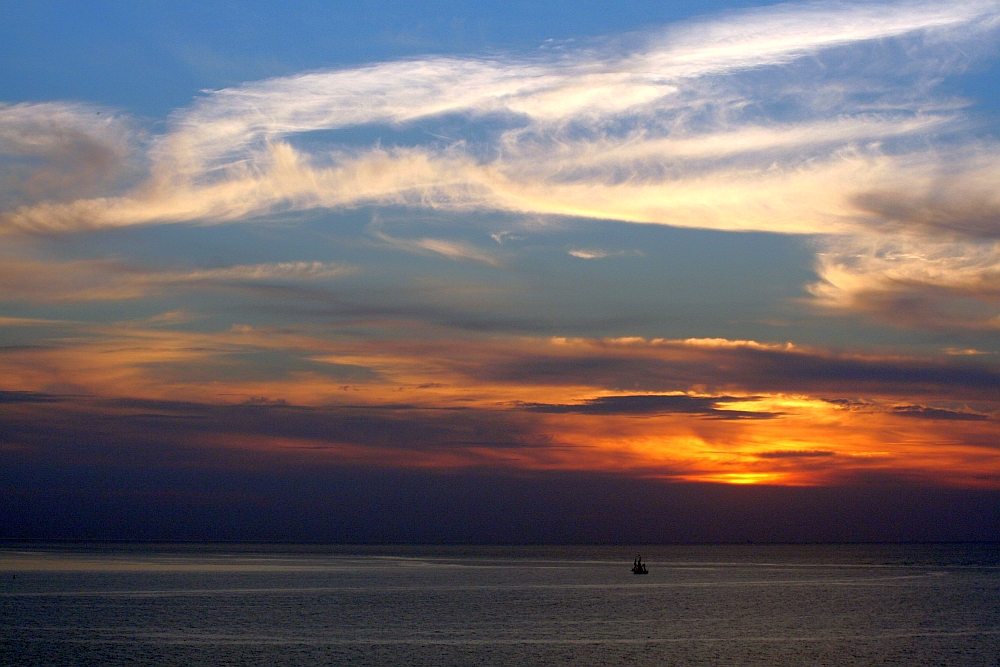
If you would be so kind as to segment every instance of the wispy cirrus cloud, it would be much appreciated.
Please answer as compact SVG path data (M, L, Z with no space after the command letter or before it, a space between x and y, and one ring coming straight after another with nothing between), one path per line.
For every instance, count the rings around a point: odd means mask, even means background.
M353 267L333 263L297 261L298 262L283 262L249 265L239 265L221 268L191 270L187 271L162 271L149 274L149 281L160 283L179 282L209 282L279 280L304 280L332 278L346 275L354 271Z
M337 263L312 261L282 262L182 270L158 269L129 264L115 259L96 259L55 262L50 261L9 259L0 264L0 288L6 301L57 302L67 303L89 301L135 299L167 290L186 287L219 287L293 281L306 282L327 280L348 275L357 270L353 266Z
M434 57L269 79L207 94L173 115L165 132L142 143L142 159L130 158L138 145L128 124L78 104L12 105L0 109L0 150L17 159L7 168L13 209L0 215L4 229L48 232L174 222L214 223L307 209L387 205L569 216L736 231L751 230L821 236L814 293L823 305L917 326L991 328L997 320L991 286L998 270L996 177L1000 170L1000 148L993 139L978 139L965 101L938 91L936 83L966 67L996 43L1000 14L994 2L806 3L732 13L571 50L485 57ZM400 249L495 265L495 256L465 243L444 238L391 239ZM126 164L145 164L146 179L122 193L108 185ZM952 298L971 299L962 318L940 313L939 304ZM423 139L372 140L373 131L399 137L418 127ZM596 258L598 250L571 250L578 257Z
M896 137L945 131L956 122L955 105L928 95L917 99L905 89L915 79L940 75L939 49L989 31L997 23L996 7L987 2L909 3L881 5L788 5L679 26L641 37L625 52L599 45L572 53L524 58L432 58L274 79L212 93L175 115L169 131L152 143L150 181L127 196L25 208L7 218L9 224L31 228L66 228L188 220L230 220L286 209L385 203L506 209L704 227L802 232L847 225L856 209L846 199L861 182L890 181L896 170L882 150L861 150L858 142L880 142ZM884 79L877 100L860 105L850 99L862 87L871 94L871 82L834 81L813 94L801 89L801 76L787 66L803 58L884 39L908 39L928 52L926 60L911 56L912 74L904 83L889 61L868 78ZM289 141L313 132L370 125L391 127L458 114L493 128L492 144L456 137L454 142L386 149L363 146L310 149ZM755 98L744 84L751 73L776 87L797 118L790 122L768 117L769 100ZM817 197L819 181L842 183L830 196L810 207L804 193ZM776 202L793 195L794 205L783 207ZM710 162L686 177L697 160ZM752 105L763 109L763 115L745 113Z
M817 266L821 280L809 288L820 304L831 308L861 311L885 320L918 328L991 330L1000 327L1000 243L993 241L978 242L897 235L876 235L867 237L856 236L825 240L823 251L818 257Z
M52 103L0 104L0 211L52 201L63 201L105 193L110 186L119 185L118 180L137 169L139 133L135 124L120 116L98 107L77 103Z
M500 261L490 253L465 242L434 238L405 239L391 236L375 229L374 236L391 247L408 252L412 252L420 254L435 254L456 260L472 261L495 266L501 266Z

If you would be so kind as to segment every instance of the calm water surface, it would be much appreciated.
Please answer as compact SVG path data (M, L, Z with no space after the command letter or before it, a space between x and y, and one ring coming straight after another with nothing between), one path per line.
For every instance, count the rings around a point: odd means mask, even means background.
M649 575L630 574L634 549L615 547L387 547L65 546L9 545L0 549L0 665L508 665L1000 665L1000 545L724 546L644 547Z

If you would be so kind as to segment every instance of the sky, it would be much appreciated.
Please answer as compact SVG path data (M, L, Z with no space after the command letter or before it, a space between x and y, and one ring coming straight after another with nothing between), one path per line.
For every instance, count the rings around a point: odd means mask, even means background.
M13 2L0 6L0 509L8 517L0 538L535 542L1000 540L1000 4L991 1L610 3L598 2Z

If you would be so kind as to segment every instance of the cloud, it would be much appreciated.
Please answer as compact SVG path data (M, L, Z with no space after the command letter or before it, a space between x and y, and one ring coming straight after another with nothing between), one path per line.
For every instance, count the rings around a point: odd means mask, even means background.
M604 259L610 257L621 257L629 254L638 255L643 254L639 251L609 251L597 249L571 249L566 252L571 256L583 259Z
M0 391L0 404L21 403L51 403L61 400L59 396L42 392L20 391Z
M999 326L1000 204L995 187L1000 171L1000 144L983 134L962 101L937 85L990 54L1000 31L1000 14L994 2L790 3L726 14L577 48L479 57L431 57L268 79L208 93L172 115L163 134L141 138L124 117L74 103L0 106L0 151L6 156L0 228L10 232L68 232L95 228L182 222L204 224L256 219L295 210L393 206L462 211L505 211L533 217L566 216L722 230L814 235L819 280L808 289L829 312L859 312L897 325L933 329L994 329ZM498 257L473 245L443 238L402 239L382 235L382 240L402 250L499 266ZM137 294L149 287L94 285L71 294ZM583 246L568 251L577 258L597 259L613 253ZM409 139L371 140L380 133Z
M790 450L788 451L782 451L760 452L754 455L760 458L767 459L797 459L822 458L836 456L835 452L824 450L814 450L802 451Z
M0 263L0 288L6 301L19 301L68 303L88 301L135 299L180 287L228 287L271 283L321 281L348 275L355 271L354 267L342 264L311 261L266 263L206 269L162 270L141 267L110 259L64 261L60 262L10 259Z
M154 327L161 326L173 326L182 325L199 319L201 316L182 310L173 310L137 320L130 321L129 324Z
M892 409L892 414L899 416L910 417L922 419L954 421L983 421L991 419L988 415L976 413L935 408L931 408L917 405L908 405L906 406L897 406Z
M925 147L927 138L961 127L960 104L915 91L956 65L959 44L986 39L997 23L996 6L986 2L938 3L908 2L887 4L785 5L682 24L636 39L623 52L620 44L528 57L460 58L438 57L278 78L211 93L174 115L169 130L150 145L150 180L126 195L28 206L5 216L8 227L53 230L180 221L210 222L248 218L283 210L387 204L570 215L707 228L811 233L853 230L873 205L856 192L892 183L940 163ZM464 138L388 148L350 145L349 133L335 145L307 140L311 133L364 126L397 127L459 116L472 128L486 128L491 139ZM896 39L907 44L906 69L895 66L888 51L877 68L868 57L867 81L837 80L808 92L825 68L812 66L808 58L851 58L847 50ZM853 100L861 92L877 98L861 106ZM786 109L778 117L770 100L781 98ZM896 142L892 153L879 148L883 142Z
M484 381L531 382L543 385L592 386L608 391L685 392L693 390L712 393L734 392L749 394L782 392L847 397L860 395L966 397L990 400L1000 388L1000 370L992 363L977 363L968 358L883 357L834 352L789 345L771 345L748 341L702 340L576 340L563 341L540 349L513 351L493 364L487 357L469 373Z
M950 4L933 2L874 3L862 5L838 4L781 5L742 13L734 13L715 21L695 23L667 33L664 50L649 57L657 64L682 68L685 74L711 71L739 69L788 60L835 46L864 41L889 38L916 31L965 30L963 24L971 23L981 30L996 22L996 7L992 3L975 1Z
M1000 323L1000 203L995 185L1000 175L996 146L989 150L981 148L941 153L943 165L937 172L905 180L905 187L870 189L855 194L854 203L865 212L864 223L868 231L819 241L816 268L821 280L808 287L820 305L840 311L859 311L898 325L937 330L996 329Z
M0 265L0 287L5 301L50 302L70 303L83 301L133 299L145 295L148 291L147 287L134 280L129 268L114 260L75 260L56 262L6 258Z
M41 318L5 317L0 317L0 326L9 327L40 327L51 326L70 325L74 322L67 320L61 320Z
M937 359L861 356L793 346L734 341L563 340L514 338L317 338L294 332L241 327L216 333L90 325L75 332L60 330L43 346L0 354L0 377L15 390L0 395L1 448L31 458L83 463L103 455L125 456L140 441L144 455L160 464L222 468L258 465L262 459L373 467L444 469L489 467L525 470L584 470L692 481L833 484L881 472L963 486L996 485L982 477L1000 470L995 415L1000 414L1000 372L983 359L947 356Z
M885 191L877 192L867 192L856 195L854 199L858 206L872 213L878 220L872 223L892 232L908 232L962 240L976 240L995 241L1000 239L1000 199L992 185L1000 174L998 169L989 181L976 191L961 186L968 184L942 182L935 187L939 192L925 194L915 197L910 193Z
M58 201L93 195L116 184L117 180L135 167L130 163L136 150L137 133L126 119L99 107L68 103L38 103L0 104L0 211L53 200Z
M820 305L830 308L861 311L895 323L924 328L954 329L958 328L995 329L1000 323L996 318L1000 313L1000 241L978 243L920 238L878 235L873 237L849 237L824 241L823 252L818 255L817 271L822 280L808 287Z
M755 401L754 397L735 398L730 396L703 397L686 395L625 395L623 396L604 396L573 404L524 403L519 407L530 412L561 414L572 413L594 415L647 415L670 414L695 414L718 419L765 419L775 417L777 413L770 412L721 409L719 404L734 401L745 403Z
M601 259L608 256L608 252L597 250L588 250L579 249L575 250L569 250L568 254L575 257L583 259Z
M98 463L142 469L208 469L227 472L338 465L360 466L367 469L583 471L678 480L746 483L752 481L799 485L855 483L873 474L921 479L933 484L996 487L996 479L983 478L1000 470L1000 457L982 420L930 419L921 424L887 423L885 413L845 411L829 405L819 410L788 400L789 412L763 419L712 418L714 401L667 404L665 412L636 405L635 396L615 397L624 401L586 401L576 404L467 405L454 407L400 403L308 405L252 395L232 403L121 397L65 396L19 392L0 400L0 455L24 465L56 460L65 466L92 466Z
M95 394L215 400L224 377L224 391L243 397L264 396L313 406L329 402L440 407L509 405L524 413L557 415L673 415L773 419L805 411L816 416L829 410L889 414L899 405L920 405L927 409L996 414L1000 371L989 355L924 357L862 355L814 348L733 341L728 345L672 340L558 340L522 337L423 338L411 325L405 328L414 338L381 337L373 341L307 336L308 326L293 330L243 327L214 332L191 332L132 322L129 327L80 323L73 329L59 328L35 347L0 356L0 374L9 379L8 387L36 391L67 384Z
M494 266L502 265L493 255L468 243L443 239L426 238L416 239L404 239L390 236L380 231L374 231L375 236L390 246L401 250L423 254L431 253L441 255L450 259L472 261Z
M187 282L209 282L289 280L308 280L340 277L353 272L353 268L342 264L332 263L297 261L234 266L222 268L174 272L166 271L149 273L147 279L154 283Z

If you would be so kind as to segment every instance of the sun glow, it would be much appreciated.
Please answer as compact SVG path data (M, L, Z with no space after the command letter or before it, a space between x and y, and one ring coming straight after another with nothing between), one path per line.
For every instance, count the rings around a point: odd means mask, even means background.
M755 473L745 472L743 473L724 473L700 475L683 476L681 479L692 482L708 482L741 485L774 484L787 483L789 475L779 473Z
M176 331L156 320L122 327L59 323L60 344L0 356L0 373L22 391L44 392L55 386L72 386L78 398L60 400L90 403L96 413L150 412L145 403L123 408L121 396L161 406L162 419L180 419L195 406L209 416L239 407L241 418L210 427L211 434L192 433L191 440L207 448L241 449L351 464L450 469L481 466L539 470L593 471L714 483L809 486L838 483L866 475L900 475L954 486L1000 486L1000 455L995 448L995 423L989 414L922 405L914 398L829 399L836 387L815 392L711 391L678 377L672 390L623 392L608 385L618 380L579 372L597 358L607 368L667 368L698 364L702 375L715 373L715 384L732 384L751 353L768 360L789 356L792 362L841 363L829 354L785 345L690 345L688 341L512 338L362 340L239 326L215 333ZM265 378L251 360L293 354L300 368ZM241 424L248 418L286 420L288 425L263 438L246 437ZM15 404L5 410L41 415L50 405L43 403ZM306 430L294 425L297 419L317 421ZM863 363L899 364L875 359Z

